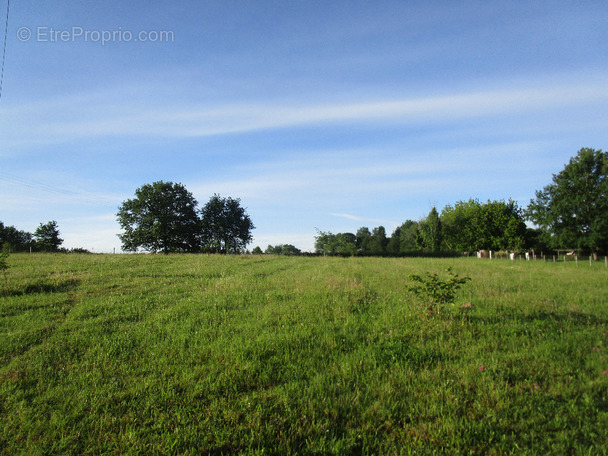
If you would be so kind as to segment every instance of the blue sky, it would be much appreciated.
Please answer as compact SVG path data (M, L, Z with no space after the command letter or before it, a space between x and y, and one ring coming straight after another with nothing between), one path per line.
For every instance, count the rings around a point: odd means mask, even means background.
M66 247L83 247L98 252L120 251L116 210L141 185L159 180L182 182L202 205L215 193L240 199L256 226L252 247L288 243L312 251L316 230L342 232L383 225L389 234L406 219L422 219L430 210L463 200L514 199L524 206L581 147L608 148L608 6L605 1L473 1L463 2L441 1L121 1L91 2L15 0L11 2L0 113L0 221L32 233L41 222L57 220ZM4 17L7 0L0 0L0 18Z

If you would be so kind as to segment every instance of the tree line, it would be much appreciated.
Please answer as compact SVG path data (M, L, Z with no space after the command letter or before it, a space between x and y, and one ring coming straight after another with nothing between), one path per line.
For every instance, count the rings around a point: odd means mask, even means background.
M489 201L485 203L472 199L468 201L460 201L453 206L447 205L439 215L437 208L432 208L428 215L420 221L406 220L388 236L384 226L375 227L371 230L367 227L360 227L356 233L343 233L319 232L315 239L315 252L322 255L363 256L372 256L459 255L465 252L473 252L484 249L491 250L507 250L514 251L529 247L534 237L526 226L521 209L512 201Z
M472 199L445 206L440 213L434 207L423 220L405 220L389 237L384 226L359 228L356 233L335 233L319 231L315 239L315 254L353 256L453 255L482 250L505 251L574 249L595 255L608 252L608 154L600 150L581 148L560 173L553 175L552 183L537 192L526 209L522 209L512 200L489 201L485 203ZM252 240L253 223L238 199L220 197L215 193L200 210L195 198L182 184L160 181L137 188L134 198L123 201L116 215L123 231L119 235L124 251L175 252L242 253ZM55 221L40 225L33 235L0 223L0 247L6 251L58 251L62 242ZM302 255L302 251L290 244L280 244L275 246L269 245L265 251L258 246L252 251L259 254ZM535 228L527 227L526 221L531 222Z
M513 201L489 201L485 203L472 199L445 206L440 214L434 207L425 218L419 221L407 220L388 237L384 226L375 227L371 232L367 227L360 227L356 233L335 233L319 231L315 239L315 253L326 255L360 256L454 255L482 250L503 251L521 251L525 250L548 251L560 249L580 250L588 254L608 253L608 154L600 150L582 148L569 162L561 172L553 175L553 182L537 192L527 208L522 209ZM526 221L532 222L536 228L527 227Z
M6 226L0 220L0 250L3 252L17 252L32 251L53 252L60 251L63 240L59 237L60 233L56 221L50 221L46 223L41 223L33 234L29 232L17 229L13 226Z

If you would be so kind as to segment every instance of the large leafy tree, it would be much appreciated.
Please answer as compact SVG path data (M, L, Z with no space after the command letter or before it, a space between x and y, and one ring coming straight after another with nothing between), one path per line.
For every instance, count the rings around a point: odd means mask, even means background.
M121 205L117 214L118 220L124 232L118 236L122 242L122 248L126 251L136 251L140 249L152 252L162 252L166 254L172 252L195 252L200 250L200 238L201 224L196 211L197 202L192 195L182 184L160 181L144 185L136 190L135 198L127 200Z
M56 221L50 221L45 224L41 223L34 233L34 237L36 242L36 246L39 250L51 252L58 250L63 241L59 236L58 226Z
M315 252L319 254L328 255L353 256L357 254L356 235L352 233L340 233L334 234L330 232L324 232L318 231L318 235L315 238Z
M445 249L459 251L474 251L482 249L495 250L518 250L525 246L526 228L521 209L514 201L489 201L483 204L473 198L468 201L460 201L453 206L446 206L443 210L441 216Z
M201 210L202 226L202 235L203 249L209 252L222 253L238 253L244 250L247 244L251 242L253 238L251 232L255 228L250 218L245 209L240 206L240 199L227 198L223 198L215 194Z
M531 200L526 212L526 217L540 228L554 248L580 248L596 253L600 251L606 252L608 248L608 153L590 148L582 148L558 174L553 174L553 182L536 193L536 198Z

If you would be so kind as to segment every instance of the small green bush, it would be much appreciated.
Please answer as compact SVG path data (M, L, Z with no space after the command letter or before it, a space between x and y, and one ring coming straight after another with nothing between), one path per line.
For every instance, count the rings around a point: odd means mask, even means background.
M436 273L432 273L426 272L423 276L415 274L408 276L417 284L406 287L408 291L423 298L429 304L428 309L437 313L447 304L453 304L457 292L466 282L471 280L469 276L461 277L452 271L450 267L446 269L447 279L441 277Z

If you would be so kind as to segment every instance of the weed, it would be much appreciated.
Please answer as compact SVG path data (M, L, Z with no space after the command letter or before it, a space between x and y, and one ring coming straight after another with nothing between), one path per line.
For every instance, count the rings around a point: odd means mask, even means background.
M467 276L461 277L457 274L453 272L451 267L447 267L446 271L448 278L446 279L441 277L436 273L431 273L427 272L422 276L417 274L413 274L408 277L418 284L410 286L406 289L412 293L423 298L428 304L429 311L439 313L443 306L447 304L453 304L457 292L466 282L472 279Z

